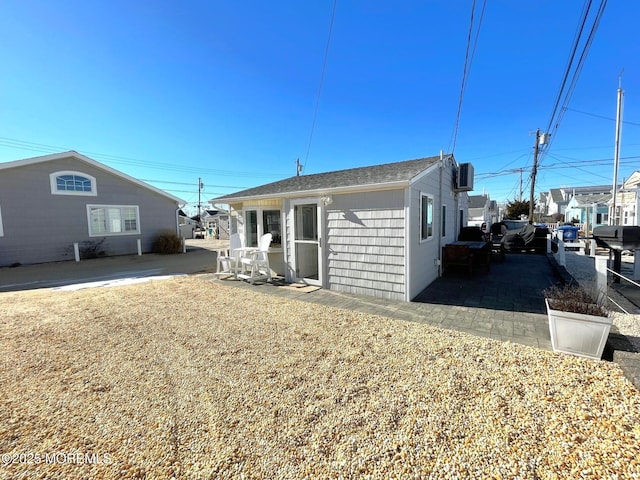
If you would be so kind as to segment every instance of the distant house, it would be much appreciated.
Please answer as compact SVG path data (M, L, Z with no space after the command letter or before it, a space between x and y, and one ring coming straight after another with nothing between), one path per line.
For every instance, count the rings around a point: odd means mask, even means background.
M569 193L564 190L566 189L558 188L550 189L550 190L546 196L547 203L544 210L547 215L554 215L559 214L564 215L570 198Z
M255 246L260 236L267 232L273 234L270 257L271 268L291 282L303 282L339 291L410 301L439 276L442 247L447 243L455 240L461 227L466 225L468 204L467 191L472 189L474 168L469 164L459 165L451 155L446 155L407 161L308 175L297 176L216 198L209 202L230 205L231 231L243 234L247 246Z
M560 214L565 215L565 220L569 221L570 219L566 213L569 203L572 198L590 195L602 195L611 193L611 185L598 185L596 186L565 187L550 189L546 197L547 203L543 211L548 215Z
M481 195L469 195L468 216L468 225L480 226L485 223L489 226L498 221L498 211L497 202L490 200L489 195L485 194Z
M137 240L140 240L142 252L150 252L155 235L164 230L177 231L178 213L182 200L76 152L71 151L4 163L0 163L0 266L49 262L75 259L75 242L81 257L130 254L137 253Z
M229 240L229 215L226 210L208 209L203 211L201 218L203 227L207 233L207 236L223 240Z
M638 214L640 210L640 195L638 194L640 189L640 171L635 171L628 179L624 181L618 192L616 199L616 210L615 215L611 212L615 219L616 224L631 226L635 226L640 225ZM609 205L612 210L613 202L610 200Z
M586 230L591 231L595 227L608 224L608 219L609 203L612 197L610 193L601 193L597 194L576 195L572 197L567 206L565 214L565 221L586 224Z

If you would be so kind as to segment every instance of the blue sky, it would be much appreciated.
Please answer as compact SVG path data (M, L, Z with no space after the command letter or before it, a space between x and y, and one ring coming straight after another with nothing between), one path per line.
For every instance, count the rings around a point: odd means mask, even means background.
M314 118L334 4L333 0L293 1L149 1L3 0L0 6L0 162L73 149L186 200L191 206L198 201L198 176L204 181L203 200L294 175L296 157L305 165L305 174L419 158L451 151L468 40L473 0L428 0L419 1L337 0L321 95ZM479 31L483 0L476 0L472 38L475 52L466 83L454 153L459 162L472 162L476 171L475 190L501 202L518 197L522 170L524 197L528 199L535 129L547 130L586 1L579 0L487 0ZM542 153L536 192L562 186L599 185L612 183L617 89L621 70L625 101L619 181L640 167L640 50L637 36L640 2L609 0L565 112L548 148ZM600 2L595 0L585 26L589 30Z

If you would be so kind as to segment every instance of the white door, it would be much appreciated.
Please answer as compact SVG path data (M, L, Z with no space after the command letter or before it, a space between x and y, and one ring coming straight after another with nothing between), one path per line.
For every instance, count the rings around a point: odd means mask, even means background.
M321 219L321 209L319 203L308 200L292 201L293 231L293 250L292 255L294 280L303 282L308 284L322 286L322 276Z

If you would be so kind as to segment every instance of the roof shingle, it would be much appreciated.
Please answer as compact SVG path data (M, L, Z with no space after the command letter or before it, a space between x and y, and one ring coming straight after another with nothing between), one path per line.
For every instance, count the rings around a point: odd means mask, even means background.
M414 177L439 161L441 156L436 156L425 158L342 170L316 174L296 176L215 198L210 201L221 202L248 197L265 196L273 195L273 196L326 189L328 191L335 188L374 185L402 181L409 181Z

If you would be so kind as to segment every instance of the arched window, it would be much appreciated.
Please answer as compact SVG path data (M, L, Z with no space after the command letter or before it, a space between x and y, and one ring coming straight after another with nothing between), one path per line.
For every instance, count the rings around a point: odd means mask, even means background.
M69 171L61 171L50 174L51 192L55 195L74 195L95 196L97 195L96 180L93 176L79 172Z

